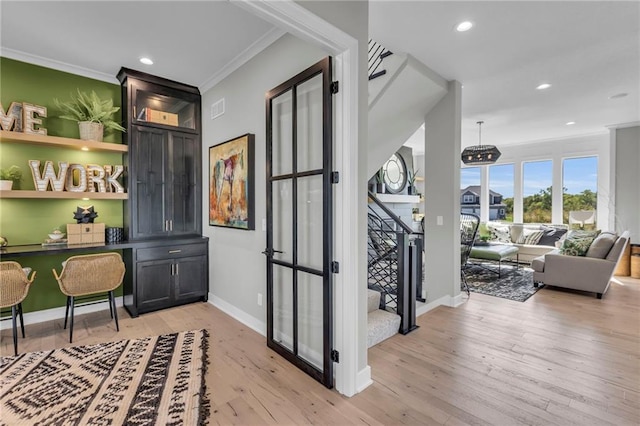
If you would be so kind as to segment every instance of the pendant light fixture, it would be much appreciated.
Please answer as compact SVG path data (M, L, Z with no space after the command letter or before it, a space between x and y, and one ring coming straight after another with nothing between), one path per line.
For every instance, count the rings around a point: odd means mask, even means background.
M479 129L479 145L470 146L464 149L461 155L461 159L464 164L473 165L486 165L495 163L502 153L493 145L482 145L481 140L481 125L485 122L481 121L478 121Z

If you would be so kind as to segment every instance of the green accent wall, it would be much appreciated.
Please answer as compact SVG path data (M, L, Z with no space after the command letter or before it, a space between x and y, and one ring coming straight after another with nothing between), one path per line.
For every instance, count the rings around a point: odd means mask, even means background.
M12 102L24 102L47 107L47 117L42 119L48 135L75 138L79 138L78 123L58 118L59 113L52 99L68 100L77 90L88 91L94 90L102 98L112 98L115 106L121 106L121 94L119 85L80 76L14 60L0 57L0 101L5 111ZM8 239L10 245L40 244L54 228L58 227L65 233L67 223L75 223L73 216L77 206L93 205L98 214L97 222L105 223L106 227L123 227L123 200L31 199L0 199L0 234ZM31 190L35 188L28 160L41 160L41 169L47 160L53 161L54 167L58 172L58 161L66 161L70 163L107 165L124 164L123 155L116 153L85 152L69 148L40 146L18 143L1 143L0 148L0 167L7 168L15 164L22 168L23 176L18 189ZM61 262L72 255L47 255L12 258L0 254L1 260L14 260L37 271L36 280L23 304L24 311L28 312L64 306L66 300L52 274L52 267L61 272ZM104 142L122 143L123 135L119 132L105 132ZM115 120L122 120L119 111Z

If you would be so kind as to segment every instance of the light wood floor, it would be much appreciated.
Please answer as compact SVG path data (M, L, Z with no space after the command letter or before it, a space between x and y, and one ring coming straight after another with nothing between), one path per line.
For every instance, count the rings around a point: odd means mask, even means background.
M207 379L212 405L212 424L350 424L543 425L638 425L640 420L640 280L622 279L620 284L613 284L602 300L575 292L543 289L524 304L474 293L463 306L456 309L441 307L418 318L419 329L406 336L396 336L369 350L369 359L375 383L363 392L349 399L318 384L267 348L264 338L210 305L199 303L149 314L133 319L120 309L121 331L116 333L107 311L77 317L74 344L91 344L103 341L154 335L204 327L211 331L210 362ZM62 321L27 326L27 338L19 341L21 351L43 350L68 346L67 333L62 328ZM11 354L11 330L2 330L2 354Z

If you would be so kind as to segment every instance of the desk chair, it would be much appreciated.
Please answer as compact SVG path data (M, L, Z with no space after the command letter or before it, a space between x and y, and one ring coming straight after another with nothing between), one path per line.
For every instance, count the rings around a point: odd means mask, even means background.
M83 298L108 293L111 317L115 319L116 328L119 332L119 327L113 291L121 285L125 272L125 266L119 253L115 253L96 254L72 256L65 261L60 276L54 269L52 270L62 292L67 298L64 329L66 329L69 310L71 310L70 331L70 342L72 344L74 319L74 309L76 298Z
M14 355L18 354L16 315L19 315L20 323L23 339L25 336L23 316L21 303L27 296L29 289L35 278L36 272L31 270L31 268L23 268L19 263L12 261L0 262L0 308L7 308L11 307L14 350ZM27 278L30 273L32 278Z

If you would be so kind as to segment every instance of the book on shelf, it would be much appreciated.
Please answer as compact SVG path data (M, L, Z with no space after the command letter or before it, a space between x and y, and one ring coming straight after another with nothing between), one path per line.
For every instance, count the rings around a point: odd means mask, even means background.
M68 241L69 240L65 238L63 239L55 239L57 240L51 239L45 239L42 244L42 246L56 246L67 245Z

